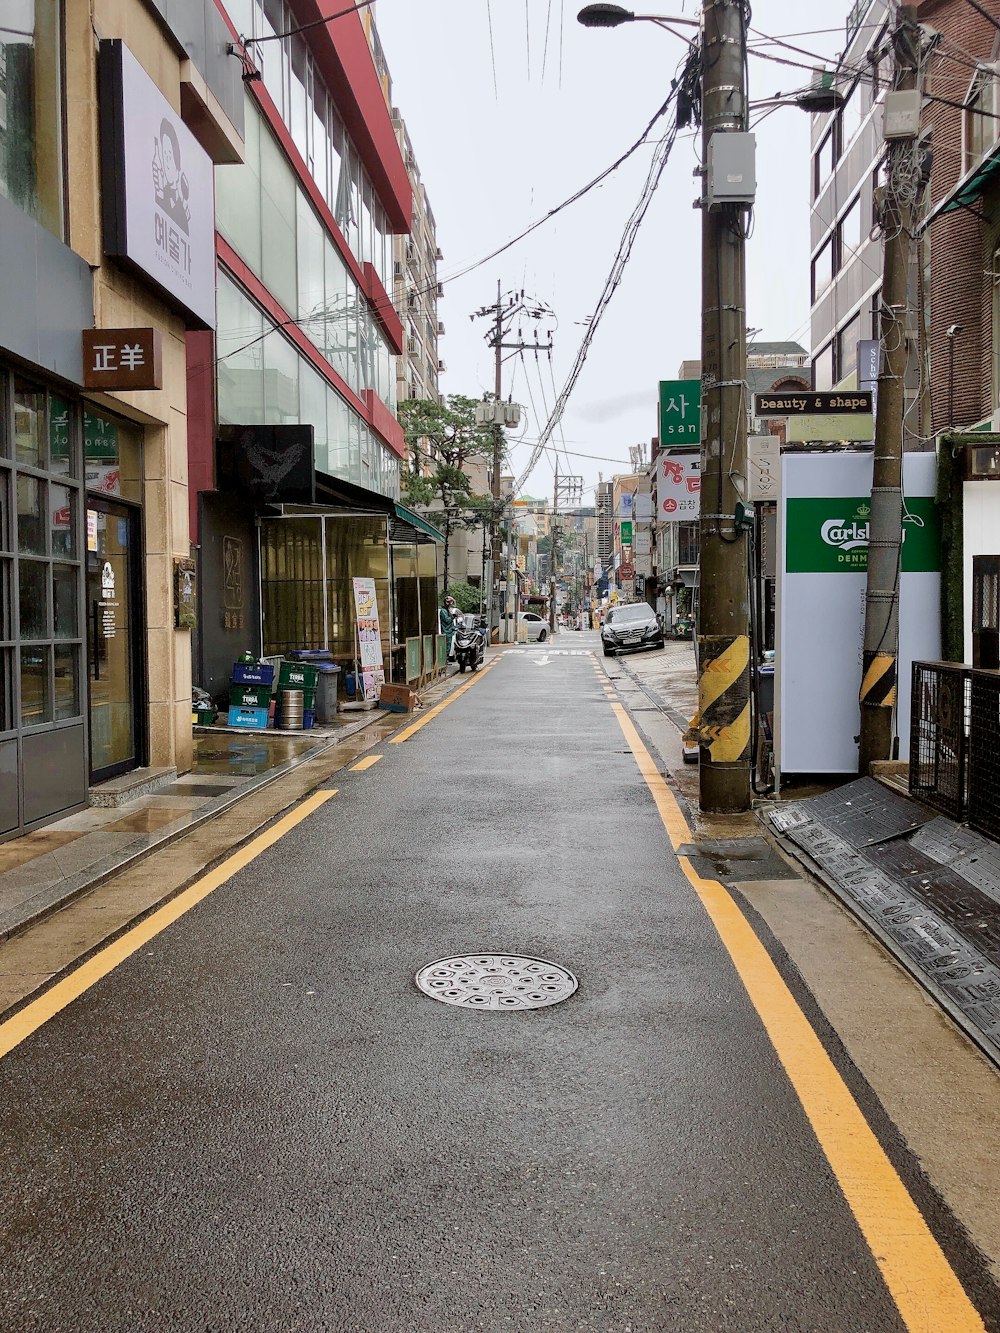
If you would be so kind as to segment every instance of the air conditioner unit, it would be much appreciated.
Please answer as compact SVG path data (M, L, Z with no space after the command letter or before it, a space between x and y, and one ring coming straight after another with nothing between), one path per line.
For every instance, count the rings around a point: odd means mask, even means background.
M445 335L445 326L443 322L439 321L437 325L437 334L440 336Z
M402 261L394 261L393 267L394 277L402 277L404 273L404 265Z
M444 283L440 281L437 285L436 293L438 298L443 298L445 293L444 292Z
M443 254L440 246L436 251L436 256L435 256L438 261L443 261Z

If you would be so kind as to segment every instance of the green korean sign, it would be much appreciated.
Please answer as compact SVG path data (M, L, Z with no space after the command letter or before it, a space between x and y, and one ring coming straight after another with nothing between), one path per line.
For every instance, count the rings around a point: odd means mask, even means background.
M701 435L700 411L701 399L701 380L679 380L675 381L660 381L659 386L659 439L662 447L687 443L696 445L700 443Z
M870 497L853 498L795 498L786 500L786 572L793 573L866 572L870 526ZM916 497L905 500L903 526L902 567L903 572L937 572L940 568L940 539L938 518L933 497Z
M623 545L631 545L633 541L633 524L632 520L622 520L620 524L620 540Z

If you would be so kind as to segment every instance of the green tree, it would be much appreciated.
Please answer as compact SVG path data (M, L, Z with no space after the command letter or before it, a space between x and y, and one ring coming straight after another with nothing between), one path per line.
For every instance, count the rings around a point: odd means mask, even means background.
M449 584L449 551L452 532L458 527L470 528L489 523L492 515L492 497L473 494L470 478L465 470L467 463L493 459L494 427L476 423L476 400L460 395L449 395L445 402L411 399L398 403L398 415L411 456L413 467L404 471L402 479L403 498L407 503L430 509L428 516L442 532L444 539L444 587Z

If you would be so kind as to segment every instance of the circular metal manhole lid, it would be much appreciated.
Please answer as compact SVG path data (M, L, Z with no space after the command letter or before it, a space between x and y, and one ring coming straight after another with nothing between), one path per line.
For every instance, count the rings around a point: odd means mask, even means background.
M567 970L547 960L506 954L487 954L483 953L442 959L428 965L417 973L415 979L418 988L429 996L444 1003L463 1007L494 1010L529 1009L553 1005L566 999L577 990L577 978Z

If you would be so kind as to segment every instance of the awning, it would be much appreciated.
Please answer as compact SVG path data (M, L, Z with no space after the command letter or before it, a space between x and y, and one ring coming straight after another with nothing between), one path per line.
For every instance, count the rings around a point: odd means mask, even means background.
M998 142L984 158L961 179L951 191L935 207L923 222L921 230L925 229L937 217L969 206L984 195L989 188L1000 176L1000 142Z
M425 534L434 540L443 544L445 536L425 518L400 503L394 503L394 512L397 519L414 529Z

